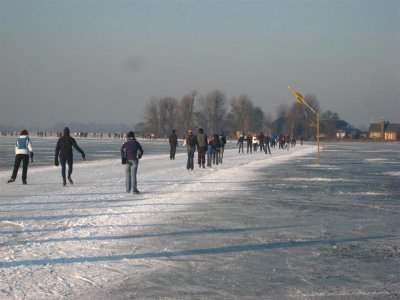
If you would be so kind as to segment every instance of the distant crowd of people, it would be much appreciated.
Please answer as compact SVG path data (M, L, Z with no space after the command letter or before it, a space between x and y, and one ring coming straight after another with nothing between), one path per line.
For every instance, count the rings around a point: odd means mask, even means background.
M296 140L294 137L290 137L290 135L282 135L278 136L274 134L269 135L265 135L262 131L259 135L255 134L240 135L237 142L238 148L238 153L244 153L244 145L246 142L247 153L258 152L256 150L263 151L267 154L271 154L271 148L275 148L277 144L280 149L285 149L289 150L290 147L296 147ZM301 144L303 144L303 140L301 138Z
M197 161L199 168L205 168L206 166L211 168L213 164L215 165L222 164L223 160L224 149L226 142L226 138L223 133L219 134L221 135L215 134L209 137L207 135L204 131L203 128L199 128L196 136L190 128L187 133L187 137L184 138L183 146L186 146L187 150L187 161L186 166L187 170L194 170L194 157L197 148ZM178 147L178 138L174 129L169 137L170 149L170 159L174 161L177 147Z
M95 132L75 132L74 131L73 136L77 138L101 138L99 139L108 138L121 139L126 138L126 134L122 132L118 133L118 132L111 133ZM53 137L54 135L57 137L61 137L63 134L63 132L41 131L37 131L36 134L37 137ZM9 136L11 137L18 136L18 132L16 131L1 131L1 136L5 137Z

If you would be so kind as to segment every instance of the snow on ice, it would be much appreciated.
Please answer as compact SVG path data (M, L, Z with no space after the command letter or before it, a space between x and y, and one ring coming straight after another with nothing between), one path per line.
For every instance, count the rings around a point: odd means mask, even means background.
M139 165L138 180L139 195L125 193L123 167L118 159L85 162L75 161L73 177L75 184L63 187L59 168L53 166L30 168L28 172L28 186L21 185L20 174L15 183L5 184L12 170L0 172L1 204L0 229L0 299L315 299L372 299L399 298L399 203L380 204L362 203L361 197L390 197L394 192L369 190L359 192L352 190L362 179L335 177L332 172L343 172L342 167L322 160L321 167L314 166L316 147L304 145L293 148L289 151L275 150L271 156L259 152L252 154L238 154L236 149L226 149L223 164L205 169L185 170L186 154L178 153L175 160L169 160L167 155L144 155ZM387 158L364 158L367 163L387 162ZM387 175L395 179L399 171L386 171ZM322 185L325 193L320 197L315 189ZM380 213L389 221L381 223ZM310 174L307 178L296 170ZM353 185L346 190L342 186L347 184ZM333 184L338 190L329 192Z

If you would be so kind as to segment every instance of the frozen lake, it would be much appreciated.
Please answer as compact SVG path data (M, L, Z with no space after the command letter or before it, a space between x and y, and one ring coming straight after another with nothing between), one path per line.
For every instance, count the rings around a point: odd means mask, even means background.
M175 161L170 161L167 154L148 154L139 162L138 187L142 195L124 194L124 168L116 158L82 162L78 157L74 172L75 186L62 187L59 167L45 166L28 169L28 186L22 186L20 176L14 184L5 184L12 170L0 171L0 299L399 299L400 292L400 144L372 143L332 143L323 147L320 166L316 164L316 146L307 145L285 150L273 150L272 157L260 153L239 155L233 147L225 153L224 163L209 169L195 169L192 173L185 170L186 154L178 154Z
M78 144L84 151L88 161L92 161L106 159L120 159L120 147L125 140L123 139L106 138L102 139L86 138L75 138ZM29 165L31 167L54 165L54 161L55 149L58 138L54 137L48 137L46 138L33 136L31 139L33 147L34 157L34 163ZM0 170L10 170L10 174L11 174L14 162L15 152L15 145L16 137L0 137ZM167 140L139 140L145 148L146 154L154 154L169 153L169 146ZM81 159L80 154L74 149L74 154L77 160ZM183 147L177 150L183 152Z

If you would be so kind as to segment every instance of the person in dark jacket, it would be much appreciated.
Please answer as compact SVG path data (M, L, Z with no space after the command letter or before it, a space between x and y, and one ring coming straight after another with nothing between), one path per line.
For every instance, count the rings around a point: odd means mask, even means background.
M244 138L242 134L241 134L239 138L238 139L237 145L239 146L239 153L242 153L240 152L244 153Z
M224 134L222 133L220 136L220 148L219 161L222 165L223 160L224 148L227 141L226 142L226 138Z
M213 153L213 164L219 165L219 156L221 144L220 141L218 134L214 134L213 139L213 146L215 150Z
M137 178L136 178L139 161L143 154L144 153L142 147L139 142L135 139L135 135L133 131L128 132L128 138L126 142L122 145L120 150L121 154L122 164L125 165L126 181L125 179L126 191L128 194L132 190L136 194L140 193L137 187Z
M253 138L251 133L249 133L246 138L247 146L247 153L250 153L248 152L252 153L253 145Z
M205 156L207 149L207 136L202 128L199 128L199 132L197 136L197 144L198 158L198 162L199 168L201 167L205 168Z
M73 169L73 151L72 146L82 155L83 160L85 160L85 154L83 150L78 146L76 140L70 136L70 131L68 127L64 127L63 136L59 138L56 145L55 154L55 166L58 166L61 162L61 171L64 187L66 184L66 163L68 166L68 180L70 184L73 184L71 177Z
M261 132L258 138L260 150L261 151L259 152L264 151L265 136L263 132Z
M174 160L175 158L176 151L178 143L178 138L176 134L175 130L172 130L172 132L170 136L169 135L170 152L170 160Z
M188 131L188 135L185 140L183 146L186 146L187 148L187 156L188 154L187 164L186 166L187 170L193 170L194 166L194 154L196 149L197 139L195 135L193 135L193 133L192 129L189 129Z
M14 182L17 176L21 161L23 162L22 177L22 182L24 185L27 184L27 173L29 161L29 157L31 158L31 162L33 162L33 154L32 145L30 139L28 135L28 131L24 129L21 131L20 135L17 139L15 146L15 157L14 166L11 178L9 179L7 183Z

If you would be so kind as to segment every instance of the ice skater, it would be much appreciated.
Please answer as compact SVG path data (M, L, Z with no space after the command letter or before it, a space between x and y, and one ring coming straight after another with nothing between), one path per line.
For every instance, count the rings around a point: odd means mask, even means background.
M198 159L198 163L200 169L202 167L205 168L205 159L207 148L208 139L207 136L202 128L199 128L199 132L197 136L197 143Z
M22 174L22 182L25 186L27 183L27 173L29 161L29 156L33 163L33 150L32 146L31 141L28 135L28 131L25 129L21 131L20 135L17 139L15 146L15 157L14 166L11 178L6 183L11 183L15 181L22 160L23 165Z
M125 167L126 179L125 178L126 192L128 193L132 190L136 194L140 193L137 187L137 173L139 161L143 154L144 153L142 147L139 142L135 139L135 135L133 131L130 131L127 136L128 140L122 145L120 150L121 154L122 163Z
M64 127L63 136L59 138L56 145L55 154L55 166L59 166L59 163L61 163L61 171L63 182L63 186L67 185L66 184L66 163L68 166L68 180L70 184L73 184L73 181L71 177L73 169L73 151L72 147L74 147L77 151L81 153L83 161L85 158L85 154L83 150L78 146L76 140L70 136L70 131L68 127Z
M188 169L186 170L193 170L194 166L194 155L196 148L197 140L196 136L193 135L193 133L192 129L189 129L188 131L188 135L184 142L183 146L186 146L187 148L187 155L188 155L186 168Z
M169 135L170 152L170 160L174 160L175 158L176 151L178 143L178 138L176 134L175 130L172 130L172 132L170 136Z

